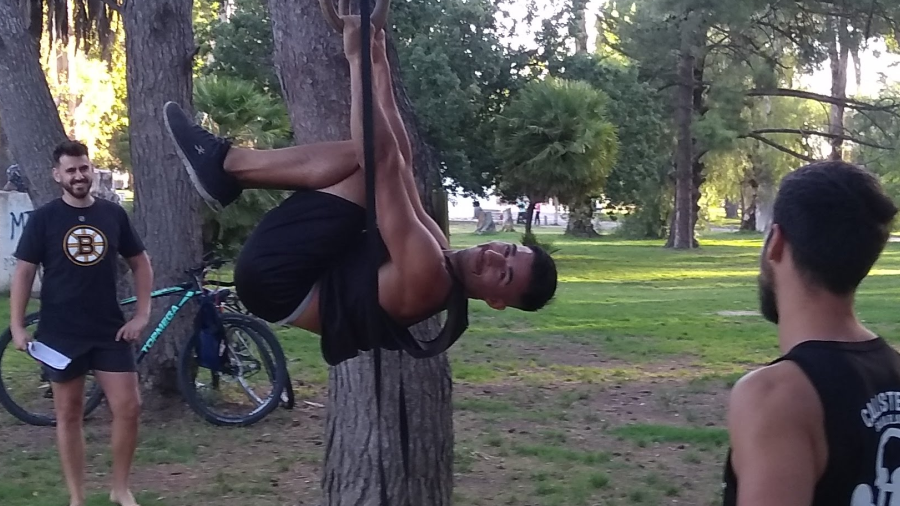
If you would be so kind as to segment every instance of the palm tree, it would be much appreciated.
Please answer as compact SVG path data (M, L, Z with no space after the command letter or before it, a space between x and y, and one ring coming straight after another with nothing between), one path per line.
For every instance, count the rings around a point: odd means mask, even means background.
M39 42L46 31L52 40L67 42L74 34L76 45L87 51L97 42L105 53L112 31L112 22L118 11L118 5L112 0L27 0L23 3L17 0L0 0L0 32L6 36L0 46L0 115L13 157L19 164L29 181L29 193L33 202L38 205L50 200L57 194L58 188L47 175L53 146L67 137L40 63Z
M531 221L535 204L551 197L557 197L572 208L583 208L587 200L589 212L586 217L588 233L593 232L590 222L592 196L601 191L608 175L615 163L618 151L618 140L615 126L606 120L606 105L609 99L604 93L584 82L549 78L530 83L520 92L498 118L497 142L498 154L502 162L501 191L509 197L527 196L530 200L526 220L526 237L531 235Z
M60 41L64 44L68 45L70 36L74 35L76 48L82 47L85 52L89 52L94 44L98 44L105 55L114 34L113 25L118 20L121 7L116 0L26 0L24 7L28 30L35 39L40 41L45 32L49 34L52 41Z

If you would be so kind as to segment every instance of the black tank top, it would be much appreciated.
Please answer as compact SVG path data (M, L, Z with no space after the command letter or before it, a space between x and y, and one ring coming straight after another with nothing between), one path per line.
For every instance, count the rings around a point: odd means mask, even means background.
M811 381L823 406L828 457L825 471L815 488L812 506L881 506L900 505L900 355L882 339L858 343L814 341L801 343L773 363L788 360L795 362ZM724 506L736 505L738 483L731 464L731 453L729 449L724 478Z
M371 252L363 233L359 245L351 249L336 267L326 272L320 280L319 290L319 311L321 331L321 348L324 360L332 366L358 355L360 351L368 351L377 346L390 350L404 350L416 359L435 356L445 351L464 333L468 326L468 298L446 255L444 264L453 282L443 306L446 311L446 318L439 335L426 343L413 337L408 327L397 322L379 306L373 322L368 315L373 288L366 282L369 265L369 255L374 255L379 266L389 259L388 251L379 233L376 250Z

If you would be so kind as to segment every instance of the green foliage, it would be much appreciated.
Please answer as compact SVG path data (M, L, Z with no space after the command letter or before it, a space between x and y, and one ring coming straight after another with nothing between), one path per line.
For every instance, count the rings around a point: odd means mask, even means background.
M571 203L600 192L616 159L618 147L615 126L608 121L606 111L608 96L583 81L572 81L550 77L543 81L534 81L524 88L497 119L497 151L502 161L503 178L500 188L504 194L510 196L527 195L532 202L540 202L552 197Z
M864 114L855 111L848 114L845 125L849 131L855 132L859 139L889 149L883 149L857 144L850 145L849 160L853 162L864 166L878 175L885 190L896 202L900 202L900 159L897 155L897 150L900 150L900 121L895 112L883 111L868 111ZM900 85L895 84L883 90L877 101L899 103L900 99ZM895 225L900 229L900 222Z
M442 175L452 181L454 191L470 195L483 195L484 189L495 184L500 163L493 150L495 135L492 119L506 104L524 79L520 75L528 61L528 53L508 48L501 37L514 33L515 27L505 28L498 22L511 2L484 0L449 0L438 2L427 0L411 0L392 4L392 38L398 53L402 78L427 142L437 150L442 162Z
M194 91L194 105L197 110L206 114L208 121L204 126L211 129L215 134L229 137L238 144L262 148L282 147L288 145L292 136L292 130L285 105L278 97L262 92L253 83L238 78L222 76L205 76L195 80Z
M196 80L194 88L194 106L201 115L201 124L215 134L230 138L236 146L260 148L275 148L289 145L292 134L286 108L279 98L262 92L252 83L231 77L206 76ZM239 199L220 213L213 213L204 207L204 223L203 228L205 248L230 258L236 254L253 228L265 213L283 200L289 192L273 190L245 190Z
M267 2L262 0L230 0L231 13L227 19L222 19L217 15L220 8L220 2L211 2L203 0L209 2L209 11L198 24L198 42L200 46L200 59L204 62L199 71L203 75L231 76L253 83L269 94L281 95L281 90L273 60L274 45Z
M673 137L669 131L670 123L666 117L664 97L647 83L640 80L636 66L627 66L609 59L589 54L577 54L563 57L548 66L551 74L562 78L586 81L609 96L606 110L609 121L616 127L619 144L618 155L603 190L603 197L613 206L638 205L655 205L659 195L658 189L646 184L651 181L656 185L665 185L665 179L660 177L660 168L667 165L673 146Z

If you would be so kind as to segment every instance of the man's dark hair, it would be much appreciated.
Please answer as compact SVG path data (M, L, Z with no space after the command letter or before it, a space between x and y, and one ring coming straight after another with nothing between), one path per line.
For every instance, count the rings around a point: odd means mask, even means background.
M823 161L804 166L783 178L774 206L773 223L779 226L791 247L793 260L809 282L838 295L848 295L856 289L878 259L889 237L893 220L899 209L885 193L876 177L862 167L839 161Z
M57 145L53 152L53 160L54 166L59 166L61 157L65 155L74 157L87 156L90 154L86 145L78 141L67 140Z
M530 283L518 303L513 306L524 311L536 311L542 308L554 297L557 286L557 271L555 263L551 256L541 247L534 245L528 245L533 254Z

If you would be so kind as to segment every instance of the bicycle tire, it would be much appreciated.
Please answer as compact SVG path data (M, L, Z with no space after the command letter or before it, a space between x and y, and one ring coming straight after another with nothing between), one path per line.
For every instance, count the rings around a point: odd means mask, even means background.
M295 394L293 390L289 373L286 372L286 380L284 394L280 403L281 407L287 410L292 410L295 406ZM235 313L253 317L251 313L244 308L236 294L232 293L230 297L224 302L224 308L228 311ZM279 343L276 338L276 343L280 346L280 341Z
M9 395L3 380L2 370L0 372L0 404L13 416L23 422L35 426L56 426L56 416L40 415L32 413L18 405ZM84 403L84 417L86 418L101 404L103 397L103 392L99 385L95 382L93 390ZM10 329L6 328L0 336L0 362L6 351L11 348L12 335ZM36 324L39 319L39 313L35 312L27 315L24 322L26 327Z
M270 360L274 360L275 380L270 394L262 405L249 414L237 416L224 416L209 410L198 396L195 387L195 381L191 374L195 343L199 336L195 334L185 341L180 354L178 371L179 387L186 402L192 410L209 423L219 426L232 426L243 427L257 423L278 407L281 401L281 393L286 389L287 369L285 356L274 332L267 326L254 317L237 313L226 312L221 314L222 322L226 330L230 327L248 330L247 334L264 354L268 349L272 354Z

